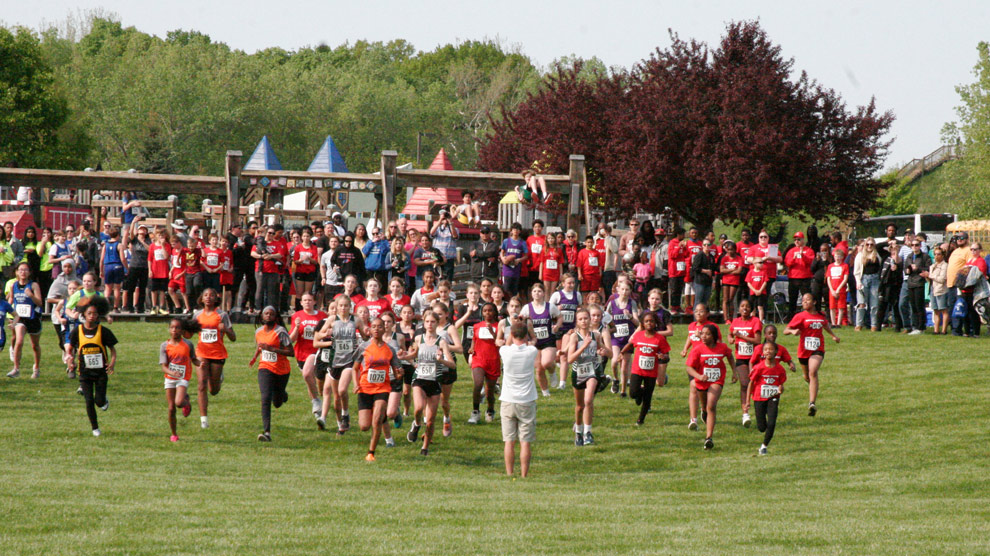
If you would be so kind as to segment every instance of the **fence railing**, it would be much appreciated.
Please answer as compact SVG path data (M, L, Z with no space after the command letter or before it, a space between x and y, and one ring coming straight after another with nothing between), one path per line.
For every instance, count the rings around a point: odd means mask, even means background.
M910 177L913 179L933 170L945 162L950 160L957 159L961 155L962 149L960 144L952 144L950 145L944 145L922 158L917 158L910 161L899 170L897 174L899 178Z

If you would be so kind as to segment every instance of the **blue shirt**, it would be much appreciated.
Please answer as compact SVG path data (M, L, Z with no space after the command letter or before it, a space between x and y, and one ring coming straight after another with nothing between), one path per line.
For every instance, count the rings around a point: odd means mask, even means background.
M390 251L390 242L384 238L380 240L367 242L363 248L362 252L365 258L365 266L368 271L382 271L386 270L386 259Z

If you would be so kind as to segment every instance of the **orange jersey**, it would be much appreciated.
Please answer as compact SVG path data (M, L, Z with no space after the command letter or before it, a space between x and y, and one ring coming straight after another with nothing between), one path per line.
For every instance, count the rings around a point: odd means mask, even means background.
M262 349L260 356L259 369L266 369L277 375L288 375L291 369L287 356L271 351ZM283 327L277 326L269 330L263 326L258 328L255 334L255 339L257 344L264 344L287 347L291 344L288 333Z
M226 359L228 355L223 340L223 335L220 330L222 324L225 329L232 326L226 313L215 311L208 313L204 310L200 310L195 313L194 318L202 328L196 348L197 357L208 359Z
M386 342L376 346L373 340L366 342L359 347L358 355L354 365L359 366L359 376L358 380L359 392L369 394L389 393L391 389L389 378L389 369L401 367L397 355Z
M186 340L182 339L177 344L173 344L170 340L166 341L161 344L160 355L160 364L168 367L175 376L165 373L164 374L165 379L180 380L190 380L192 372L192 344ZM182 373L181 377L178 377L178 373Z

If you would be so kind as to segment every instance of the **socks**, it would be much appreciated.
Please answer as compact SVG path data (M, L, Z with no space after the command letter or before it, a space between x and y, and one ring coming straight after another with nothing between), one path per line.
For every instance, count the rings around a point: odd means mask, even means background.
M592 431L592 425L584 425L584 433L587 434L591 433Z

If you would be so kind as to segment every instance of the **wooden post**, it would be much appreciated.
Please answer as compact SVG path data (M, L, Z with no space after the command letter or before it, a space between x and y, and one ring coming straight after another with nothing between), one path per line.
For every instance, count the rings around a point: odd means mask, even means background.
M242 152L229 150L226 153L225 175L226 181L226 197L225 210L221 217L220 232L223 236L228 232L233 222L237 220L239 216L240 196L239 175L241 167L241 162Z
M382 204L383 208L379 214L379 218L383 231L387 228L388 224L394 212L396 179L397 152L393 150L382 151L381 168L382 198Z
M569 158L569 175L572 195L577 191L583 198L585 213L586 234L590 234L590 211L588 206L585 165L585 156L573 154ZM580 225L579 213L576 211L568 211L567 220L567 228L577 231L580 238L581 234L579 227Z

